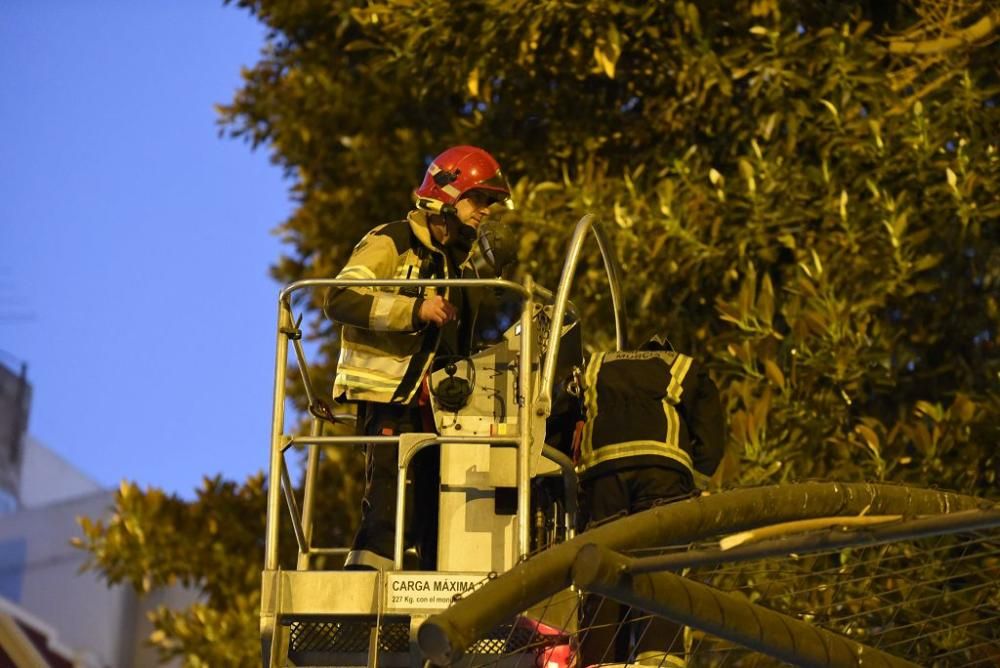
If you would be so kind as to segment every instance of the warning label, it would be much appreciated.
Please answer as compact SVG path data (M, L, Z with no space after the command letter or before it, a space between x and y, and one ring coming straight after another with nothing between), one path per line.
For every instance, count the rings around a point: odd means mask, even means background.
M390 573L386 577L386 597L388 608L396 610L438 610L450 606L456 594L463 594L480 586L487 574L477 573Z

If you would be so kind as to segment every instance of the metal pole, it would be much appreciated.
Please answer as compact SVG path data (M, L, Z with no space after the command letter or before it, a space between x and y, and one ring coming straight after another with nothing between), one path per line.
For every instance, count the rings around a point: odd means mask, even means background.
M309 570L312 552L313 520L313 512L315 500L315 487L318 476L319 460L319 447L308 447L307 463L304 481L302 512L302 521L306 548L306 554L300 556L298 561L297 570ZM312 437L319 436L322 426L319 418L313 418L310 431Z
M270 638L269 641L267 662L268 668L281 668L281 663L283 663L283 656L286 652L283 647L284 641L284 625L278 623L278 611L279 613L283 594L282 589L283 587L282 578L278 572L278 577L275 578L275 590L274 594L275 608L275 614L269 621L268 629Z
M527 297L529 293L524 286L516 282L500 279L475 279L467 278L465 279L305 279L291 283L282 290L279 297L283 301L288 301L293 293L304 288L319 287L455 287L459 288L470 287L490 287L508 289ZM548 290L540 288L533 287L530 294L548 295Z
M395 570L402 570L404 558L405 510L406 475L409 459L407 458L400 458L398 465L397 476L397 489L396 506L393 561Z
M564 318L570 290L585 239L594 219L593 214L587 214L579 220L569 243L568 248L556 294L550 331L550 338L546 351L539 394L536 400L535 413L546 418L551 412L551 387L554 377Z
M575 467L570 457L553 447L548 445L543 445L542 453L546 458L560 466L562 473L566 503L566 513L574 518L577 512L578 490L578 477L575 471Z
M404 547L405 497L405 490L406 472L415 455L424 448L446 442L451 445L492 443L492 445L505 446L517 445L517 441L510 437L443 437L439 435L431 438L417 439L415 443L410 440L416 434L404 434L398 437L399 448L397 478L396 521L396 531L394 537L394 551L393 556L395 570L402 570L405 551Z
M352 435L348 436L298 436L287 439L281 447L286 450L293 445L363 445L367 443L373 443L390 444L398 442L399 436L377 436ZM514 445L519 442L519 436L447 436L434 439L436 443L446 442L450 444L459 443L463 444Z
M280 514L280 479L283 456L282 443L284 420L285 380L288 350L283 330L291 321L290 308L285 301L279 299L277 328L271 435L271 448L269 469L267 511L267 524L265 548L265 570L276 570L278 566L278 546Z
M295 445L305 445L309 446L328 445L354 445L358 446L365 445L369 443L395 443L399 438L395 436L375 436L353 435L347 435L343 436L297 436L286 439L282 447L286 450Z
M282 488L291 519L293 530L299 550L300 555L306 553L308 549L303 530L300 512L294 495L294 491L288 470L282 457L281 470L281 482Z
M529 274L525 279L524 287L527 295L524 301L521 322L520 356L518 369L519 373L519 423L520 441L517 453L517 516L518 556L523 559L530 551L530 460L532 441L532 433L531 422L534 418L532 407L532 380L533 352L535 348L533 321L534 316L533 279Z
M308 405L312 406L316 403L315 394L308 369L308 365L300 339L296 337L292 342L298 366L303 382L303 386L306 394Z

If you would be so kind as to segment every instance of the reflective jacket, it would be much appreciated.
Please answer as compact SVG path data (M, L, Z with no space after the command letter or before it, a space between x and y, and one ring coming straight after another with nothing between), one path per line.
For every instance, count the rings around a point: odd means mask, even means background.
M327 295L323 310L331 320L342 324L341 348L333 391L335 400L369 401L383 403L410 403L434 359L441 333L436 326L424 326L417 317L423 299L439 293L450 301L449 289L421 288L415 286L400 288L333 288ZM432 240L425 213L421 211L411 211L405 220L389 223L373 229L355 247L345 267L337 275L338 279L385 279L454 278L455 267Z
M594 354L587 365L583 380L584 422L577 471L584 479L621 469L642 466L665 466L689 473L698 486L703 487L720 462L724 447L724 422L717 388L706 372L689 356L673 352L626 351Z

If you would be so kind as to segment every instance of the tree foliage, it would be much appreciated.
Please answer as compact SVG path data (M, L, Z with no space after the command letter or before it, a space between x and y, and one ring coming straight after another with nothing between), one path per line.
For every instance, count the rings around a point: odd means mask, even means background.
M523 270L553 285L568 232L581 213L593 211L614 230L637 332L666 328L680 345L711 360L729 401L734 451L744 460L740 479L893 476L968 488L985 472L947 465L947 455L963 443L983 442L996 409L997 255L999 82L989 41L996 3L879 3L675 2L653 3L476 2L456 10L449 2L324 3L239 1L274 30L271 52L247 75L247 85L221 113L230 134L273 147L275 159L292 173L300 206L281 229L295 251L274 269L280 280L333 276L358 237L373 225L400 215L429 155L458 141L479 144L497 153L515 182ZM583 268L575 294L593 345L608 345L605 290L596 261ZM331 348L337 339L328 324L316 319L314 332ZM965 467L988 458L957 458Z
M707 360L722 390L730 420L729 452L722 482L734 484L809 478L902 480L989 494L998 469L1000 280L1000 92L995 43L1000 16L997 2L779 2L772 0L677 2L569 2L554 0L421 1L236 0L270 29L267 46L232 102L220 107L223 131L266 149L289 176L298 207L279 229L290 250L273 268L278 281L334 276L363 232L404 213L429 157L453 143L479 144L497 155L513 182L517 209L505 218L520 236L520 271L554 287L568 235L579 216L593 211L611 232L625 268L625 289L635 335L665 329L679 348ZM176 564L148 560L135 532L146 525L132 502L122 496L121 524L88 531L108 576L132 581L183 573ZM609 307L598 256L592 252L583 259L574 294L591 347L611 345ZM315 300L301 304L323 357L314 377L328 376L337 336L318 314ZM258 563L231 587L252 597ZM127 544L139 560L124 573L113 554ZM217 576L213 564L202 564L202 584ZM196 633L177 641L186 649Z
M180 611L161 606L150 615L155 630L149 639L164 660L182 657L185 667L252 666L260 661L259 615L261 574L263 567L267 488L263 474L254 475L241 484L215 477L205 479L192 502L153 488L143 490L131 482L123 482L116 496L115 510L108 519L80 518L82 536L73 543L91 553L88 568L99 570L110 584L129 583L139 592L148 592L156 588L179 585L202 593L197 603ZM318 477L323 492L317 501L316 545L347 545L357 522L357 500L361 495L356 469L333 453L325 460ZM296 542L288 521L284 521L280 538L282 564L295 564Z
M240 656L248 666L259 654L259 640L253 627L245 622L259 612L259 581L262 564L266 488L263 476L258 474L239 486L232 482L206 478L194 501L190 503L156 489L141 490L134 484L123 482L117 494L115 513L107 520L80 519L84 536L75 542L92 553L90 567L98 567L110 583L130 582L138 591L148 592L154 588L178 585L202 590L203 598L184 613L159 607L151 617L156 629L151 639L165 659L179 655L191 666L238 665ZM222 647L229 656L222 664L213 661Z

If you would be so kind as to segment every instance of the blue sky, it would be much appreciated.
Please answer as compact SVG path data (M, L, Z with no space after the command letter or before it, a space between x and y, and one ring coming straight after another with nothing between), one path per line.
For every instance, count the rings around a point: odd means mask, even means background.
M30 433L97 481L111 487L126 478L190 497L205 473L240 479L266 465L273 365L275 301L279 286L267 276L268 267L282 248L272 231L292 210L286 183L263 149L254 153L243 142L219 137L214 104L229 101L240 84L240 68L255 64L265 35L261 25L245 12L212 0L155 1L151 0L16 0L0 3L0 115L0 352L26 362L34 391Z

